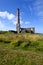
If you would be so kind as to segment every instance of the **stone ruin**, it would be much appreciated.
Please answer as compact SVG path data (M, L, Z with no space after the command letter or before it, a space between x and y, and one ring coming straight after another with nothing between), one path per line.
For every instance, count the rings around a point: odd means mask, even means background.
M35 33L35 28L34 27L28 28L21 28L20 25L20 9L18 7L17 12L17 18L16 29L17 33L26 33L24 32L31 33Z

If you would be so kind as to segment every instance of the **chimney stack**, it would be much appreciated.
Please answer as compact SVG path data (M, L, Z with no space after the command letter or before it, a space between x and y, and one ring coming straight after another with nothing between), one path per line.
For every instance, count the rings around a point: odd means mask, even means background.
M20 9L18 7L17 12L17 24L16 25L17 33L20 33Z

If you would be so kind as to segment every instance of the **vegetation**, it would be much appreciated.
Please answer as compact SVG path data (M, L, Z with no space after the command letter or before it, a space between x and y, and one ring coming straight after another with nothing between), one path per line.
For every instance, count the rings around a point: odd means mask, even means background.
M6 32L0 31L0 65L43 65L43 34L36 34L24 33L16 34L12 32ZM2 33L1 34L1 32L2 32Z

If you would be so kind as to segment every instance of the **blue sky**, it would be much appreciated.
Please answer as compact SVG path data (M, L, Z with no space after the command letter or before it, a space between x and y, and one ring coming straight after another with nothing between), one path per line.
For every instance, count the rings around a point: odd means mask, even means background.
M17 13L17 8L21 9L20 10L20 17L21 27L27 27L25 28L30 27L35 27L35 31L39 33L43 33L43 0L0 0L0 30L16 30L16 26L17 18L16 19Z

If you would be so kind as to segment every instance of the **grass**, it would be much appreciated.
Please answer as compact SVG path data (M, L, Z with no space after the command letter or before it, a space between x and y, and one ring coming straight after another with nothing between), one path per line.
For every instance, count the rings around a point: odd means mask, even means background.
M43 65L43 34L37 34L23 33L24 34L20 33L22 34L16 34L11 32L7 32L3 33L4 32L1 33L0 31L0 65Z

